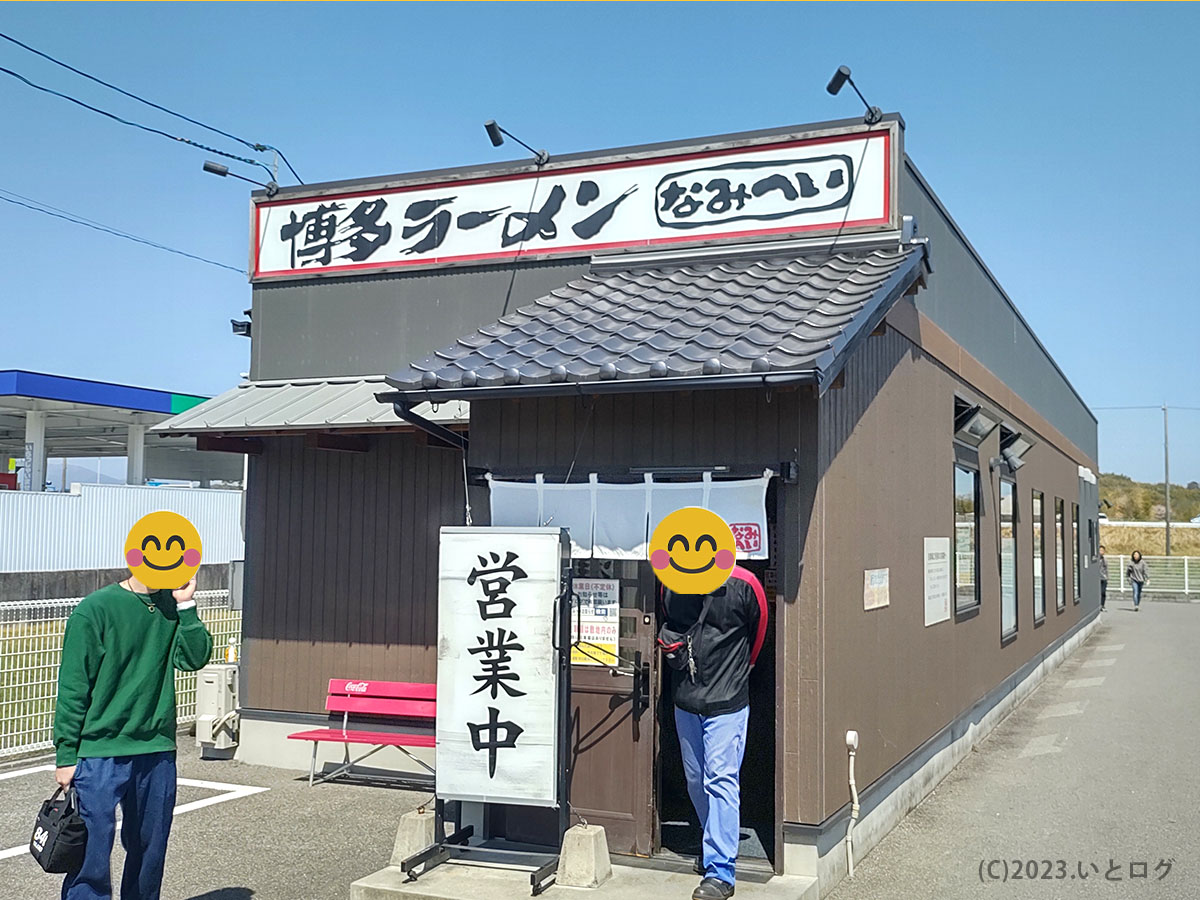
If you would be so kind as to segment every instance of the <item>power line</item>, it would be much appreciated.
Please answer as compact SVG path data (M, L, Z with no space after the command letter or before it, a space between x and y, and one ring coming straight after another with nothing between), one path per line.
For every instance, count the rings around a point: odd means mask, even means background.
M207 264L245 275L245 270L197 255L193 254L101 224L66 211L0 188L0 200L20 207L104 233Z
M1152 410L1161 411L1164 407L1163 403L1158 405L1136 406L1095 406L1090 408L1096 411L1121 410ZM1183 406L1179 406L1172 404L1164 404L1168 409L1175 410L1200 411L1200 407Z
M63 68L139 102L240 143L257 152L271 150L277 153L300 184L304 184L284 154L278 148L257 142L251 142L149 100L72 66L7 34L0 32L0 37Z
M162 136L170 140L184 143L215 154L260 167L273 177L271 169L261 162L250 158L241 157L155 128L131 121L93 106L64 93L36 84L18 73L0 66L0 72L7 74L34 89L62 98L79 106L123 124L146 132Z

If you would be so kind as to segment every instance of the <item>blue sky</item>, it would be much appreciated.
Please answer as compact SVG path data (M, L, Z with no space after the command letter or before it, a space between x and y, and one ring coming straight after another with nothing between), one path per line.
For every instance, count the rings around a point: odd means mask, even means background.
M0 9L0 30L109 81L249 140L277 144L309 182L482 162L495 156L481 125L493 117L530 143L566 152L852 116L860 110L851 92L830 98L823 87L837 64L848 64L870 102L906 116L906 148L1083 397L1092 407L1167 404L1200 408L1200 319L1194 261L1199 240L1200 68L1195 50L1200 14L1193 4L689 4L21 3ZM248 341L231 335L228 322L250 304L246 278L0 203L0 368L18 367L195 393L218 393L248 368ZM247 184L201 173L206 153L113 123L0 75L0 187L193 253L244 268L247 252ZM0 42L0 65L129 118L238 153L238 146L80 79L14 46ZM1102 469L1162 480L1161 412L1099 410ZM1172 414L1172 481L1200 480L1200 410Z

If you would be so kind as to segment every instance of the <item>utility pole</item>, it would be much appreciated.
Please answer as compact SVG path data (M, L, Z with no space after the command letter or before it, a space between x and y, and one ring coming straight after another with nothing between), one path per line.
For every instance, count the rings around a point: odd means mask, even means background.
M1165 552L1167 556L1171 556L1171 517L1170 494L1169 465L1168 420L1168 408L1165 402L1162 407L1164 431L1164 464L1165 496Z

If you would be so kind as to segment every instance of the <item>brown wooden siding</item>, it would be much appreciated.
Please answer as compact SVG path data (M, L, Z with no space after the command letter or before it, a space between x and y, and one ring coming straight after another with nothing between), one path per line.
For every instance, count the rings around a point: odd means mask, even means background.
M575 462L572 480L582 480L589 471L607 467L734 464L773 466L797 456L798 391L776 391L769 397L759 389L650 394L536 398L472 403L471 444L469 454L471 465L502 472L524 469L564 474Z
M305 712L322 711L329 677L431 682L435 679L438 528L463 523L462 456L457 452L426 447L411 433L370 436L368 453L350 453L308 449L301 438L266 439L261 457L251 457L247 501L245 636L243 664L246 671L244 707Z
M1073 604L1070 599L1071 547L1066 550L1067 600L1065 612L1055 612L1052 533L1047 536L1047 614L1044 624L1034 627L1030 491L1044 490L1052 523L1054 497L1078 502L1078 463L1042 439L1027 454L1016 478L1018 505L1018 630L1016 639L1001 644L997 519L998 477L989 473L989 459L999 454L998 428L977 451L982 495L978 573L982 603L978 613L924 626L923 537L953 536L953 399L956 391L970 399L972 388L895 330L891 330L867 341L846 367L845 388L829 391L820 401L821 541L810 540L805 554L821 556L820 586L802 585L801 604L815 599L820 608L819 719L802 716L799 729L818 727L823 737L819 798L800 797L799 806L788 806L808 822L820 821L849 801L844 732L857 729L861 740L856 766L860 788L880 777L1088 614L1096 603ZM889 607L863 611L863 570L889 567ZM1008 422L1023 425L1004 409Z

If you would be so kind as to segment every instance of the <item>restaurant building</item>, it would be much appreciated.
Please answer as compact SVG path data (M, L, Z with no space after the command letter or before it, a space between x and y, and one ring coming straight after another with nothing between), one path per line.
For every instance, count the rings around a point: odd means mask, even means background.
M573 671L572 810L607 829L610 850L674 864L697 839L654 645L658 594L644 546L658 519L678 506L708 505L732 521L743 561L767 586L772 619L752 684L751 724L743 775L743 864L819 877L823 893L845 872L849 809L847 732L856 731L860 810L853 851L860 858L1085 635L1098 614L1096 420L903 150L904 121L892 114L870 125L850 120L498 164L282 189L254 195L251 381L162 425L163 432L200 435L201 446L248 453L241 758L306 769L308 750L286 734L327 720L322 707L329 678L435 681L438 535L442 525L568 525L576 578L596 583L592 615L610 614L611 659L577 658ZM554 815L512 806L485 811L489 836L536 842L553 838Z

